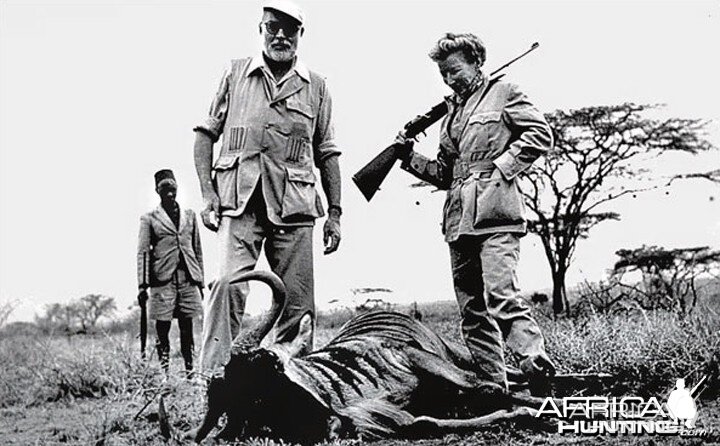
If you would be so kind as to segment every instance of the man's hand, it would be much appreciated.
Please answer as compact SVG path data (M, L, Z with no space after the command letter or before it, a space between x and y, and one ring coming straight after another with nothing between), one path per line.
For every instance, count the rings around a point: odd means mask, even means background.
M337 208L330 208L328 211L328 217L324 225L324 233L323 240L325 247L324 254L330 254L334 252L338 249L341 238L340 219L341 211Z
M140 307L145 307L146 304L149 297L148 296L147 290L143 288L144 289L140 289L140 290L137 297Z
M201 213L201 218L205 227L214 232L218 231L219 225L219 198L216 192L212 191L208 191L204 196L205 207Z

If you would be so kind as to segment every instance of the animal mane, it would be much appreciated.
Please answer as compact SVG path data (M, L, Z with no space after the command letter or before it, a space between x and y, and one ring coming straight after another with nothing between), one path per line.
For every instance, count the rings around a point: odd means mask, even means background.
M371 337L386 341L409 345L429 351L429 346L442 348L446 345L437 335L422 324L404 314L396 312L378 310L365 313L347 322L325 348L330 348L336 344L355 339Z

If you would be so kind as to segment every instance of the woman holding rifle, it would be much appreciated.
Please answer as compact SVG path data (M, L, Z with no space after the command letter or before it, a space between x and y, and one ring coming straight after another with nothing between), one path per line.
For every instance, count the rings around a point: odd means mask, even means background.
M442 79L455 93L446 98L448 112L442 123L439 152L436 159L431 160L413 151L413 141L401 133L396 141L404 146L402 168L423 180L448 191L443 213L442 229L450 249L454 287L461 312L463 337L475 361L479 377L492 383L495 391L506 392L509 387L504 353L505 344L520 358L520 368L529 380L552 376L556 370L546 353L543 336L527 305L520 299L516 271L519 257L520 239L527 231L522 197L516 183L516 177L552 147L552 133L544 117L516 86L488 76L482 69L486 56L486 48L476 35L447 33L437 43L430 53L430 58L437 63Z

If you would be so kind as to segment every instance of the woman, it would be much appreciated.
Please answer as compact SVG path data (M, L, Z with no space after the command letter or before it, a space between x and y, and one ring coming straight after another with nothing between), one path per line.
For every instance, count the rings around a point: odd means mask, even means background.
M440 39L430 53L430 58L437 63L444 82L453 90L454 94L446 98L448 111L441 128L439 153L434 161L412 151L412 140L406 140L401 132L399 139L408 150L401 167L419 178L448 191L444 208L442 229L450 249L454 287L462 316L462 331L465 341L477 364L479 376L497 385L499 390L506 391L508 386L503 341L520 359L521 369L528 378L553 375L554 368L546 353L542 334L528 307L519 297L516 273L519 256L519 240L526 232L523 201L516 183L516 176L552 147L552 134L543 116L514 85L489 78L482 70L487 50L476 35L448 33Z

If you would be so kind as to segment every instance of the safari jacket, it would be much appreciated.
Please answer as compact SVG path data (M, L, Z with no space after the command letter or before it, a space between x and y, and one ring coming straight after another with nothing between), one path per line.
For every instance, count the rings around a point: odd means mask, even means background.
M254 189L260 183L269 221L278 226L311 226L315 218L324 216L324 212L317 188L313 165L318 166L328 157L338 155L331 120L331 99L323 78L307 69L301 62L297 62L287 75L276 83L261 56L233 61L224 75L206 121L194 129L203 131L216 140L223 136L220 152L213 166L222 215L236 217L242 214Z
M187 272L192 281L202 287L204 279L202 250L198 227L194 212L189 209L181 210L179 228L176 227L161 205L141 217L138 241L137 264L138 285L142 288L162 286L171 280L174 272L180 267L183 261L187 268Z
M525 233L524 203L516 182L517 176L552 147L552 133L544 117L514 85L500 81L490 82L485 76L480 87L463 103L453 96L446 98L449 111L442 123L439 153L434 161L414 152L403 162L402 167L416 176L448 192L444 207L442 228L447 242L456 241L460 235L481 235L500 232Z

